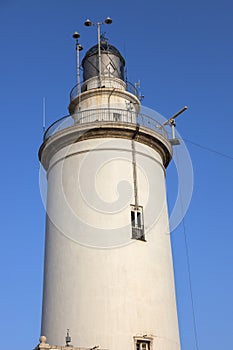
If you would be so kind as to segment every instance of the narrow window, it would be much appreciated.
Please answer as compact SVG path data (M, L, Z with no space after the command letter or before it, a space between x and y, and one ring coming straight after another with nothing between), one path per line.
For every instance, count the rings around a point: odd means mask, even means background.
M137 211L136 215L137 213L137 225L140 229L142 225L142 213L138 211Z
M131 223L132 227L135 227L135 211L132 211L131 209Z
M131 205L131 219L132 235L132 239L142 240L145 241L144 229L143 220L143 208L140 206L135 206ZM143 349L136 349L139 350L145 350Z

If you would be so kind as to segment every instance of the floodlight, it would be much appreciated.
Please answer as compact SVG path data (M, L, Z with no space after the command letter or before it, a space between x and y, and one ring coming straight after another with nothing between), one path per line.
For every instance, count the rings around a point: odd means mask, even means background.
M78 32L74 32L73 37L75 39L76 39L80 38L80 34Z
M88 19L84 22L84 25L88 27L92 26L92 22Z
M112 19L109 17L108 16L105 20L106 25L107 24L111 24L112 23Z

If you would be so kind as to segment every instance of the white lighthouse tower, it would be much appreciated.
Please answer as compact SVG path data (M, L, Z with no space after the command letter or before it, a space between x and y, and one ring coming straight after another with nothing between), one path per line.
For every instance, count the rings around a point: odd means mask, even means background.
M72 90L68 116L59 120L49 127L45 134L39 153L39 158L47 174L48 186L43 301L41 340L40 348L56 348L63 345L66 329L69 328L73 346L86 349L131 350L180 350L172 256L170 242L165 183L166 168L172 157L172 146L162 125L148 116L142 114L140 108L140 100L135 87L126 82L124 76L125 61L120 52L103 37L99 37L99 42L87 51L82 61L83 73L83 81ZM71 346L69 335L66 340L66 347Z

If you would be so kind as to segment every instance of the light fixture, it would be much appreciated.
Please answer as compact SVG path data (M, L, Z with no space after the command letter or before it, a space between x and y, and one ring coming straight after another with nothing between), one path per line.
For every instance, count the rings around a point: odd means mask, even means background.
M73 37L75 39L76 39L80 38L80 34L78 32L74 32Z
M105 20L106 25L107 24L111 24L112 23L112 19L109 17L108 16Z
M92 20L88 19L84 22L84 25L88 27L92 26L96 26L97 28L97 33L98 51L98 62L99 80L99 86L102 87L102 79L101 58L101 35L100 26L104 24L110 24L112 23L112 19L110 17L106 17L105 21L94 23L90 21Z
M77 47L78 51L82 51L83 49L82 45L80 44L78 44Z
M92 22L88 19L84 22L84 25L88 27L91 26L92 26Z

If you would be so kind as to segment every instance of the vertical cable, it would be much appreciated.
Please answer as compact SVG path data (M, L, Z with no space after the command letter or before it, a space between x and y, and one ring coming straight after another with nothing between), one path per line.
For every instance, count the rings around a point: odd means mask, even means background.
M197 329L195 312L194 303L193 292L192 283L191 272L190 263L190 259L188 245L186 230L186 228L184 218L182 220L183 231L185 246L186 259L188 272L189 288L190 292L191 306L192 311L193 325L195 341L196 350L199 350L198 339ZM182 193L180 190L180 198L181 210L183 214L183 206ZM178 152L176 152L177 160L177 165L179 168L179 161Z

